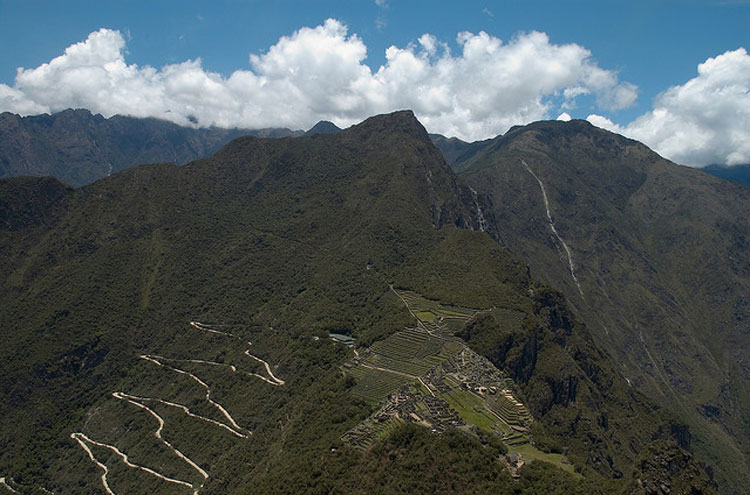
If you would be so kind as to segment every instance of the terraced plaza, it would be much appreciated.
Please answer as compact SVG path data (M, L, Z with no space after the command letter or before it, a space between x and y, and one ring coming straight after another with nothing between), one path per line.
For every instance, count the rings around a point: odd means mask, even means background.
M354 360L345 364L344 371L356 379L357 383L352 389L353 395L379 406L377 412L346 434L344 439L360 448L366 448L373 442L404 421L420 423L438 433L452 426L468 430L476 428L497 433L510 448L524 446L527 455L534 450L529 428L532 418L525 406L515 395L513 381L496 368L491 362L473 351L454 335L481 310L445 305L410 291L391 288L405 305L415 320L415 326L398 332L364 350L357 350Z

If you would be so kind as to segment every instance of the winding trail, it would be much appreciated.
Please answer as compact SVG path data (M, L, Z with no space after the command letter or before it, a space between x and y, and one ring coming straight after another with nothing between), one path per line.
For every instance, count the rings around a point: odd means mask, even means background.
M113 491L110 488L107 481L108 470L107 466L102 463L96 459L89 447L87 443L80 438L88 438L81 433L71 433L70 437L78 442L80 446L84 449L91 461L95 463L103 472L101 478L103 486L106 492L111 495L115 495Z
M219 411L235 429L239 430L243 429L236 422L227 410L219 403L211 399L211 389L205 382L195 375L184 370L163 363L160 361L167 361L170 359L157 355L141 355L140 358L153 363L158 366L166 368L183 375L187 376L204 388L206 392L205 399Z
M108 468L95 457L89 446L89 444L110 450L122 459L123 463L130 468L141 470L149 474L166 482L186 487L192 489L197 493L193 484L165 476L147 467L132 463L129 459L128 455L121 451L115 446L100 442L91 439L81 432L71 433L70 437L78 442L85 451L89 457L103 472L101 479L105 490L109 495L115 495L107 482Z
M114 392L112 395L116 398L123 400L133 401L141 403L151 401L160 403L166 406L182 410L187 416L206 422L210 423L223 429L240 438L247 439L252 432L245 434L221 422L194 413L185 405L168 401L162 399L151 397L145 397L135 396L121 392Z
M265 368L269 378L253 373L246 373L247 375L256 377L274 386L280 386L285 384L284 380L280 379L274 375L268 362L250 353L249 349L244 351L244 354L253 359L263 364ZM216 334L227 336L242 341L240 337L230 332L221 331L214 328L218 326L221 327L220 325L210 325L195 321L191 321L190 325L197 329ZM229 366L235 373L236 369L234 366L221 363L217 363L205 361L194 360L191 362L200 362L214 365ZM248 346L252 346L252 342L245 341Z
M246 439L253 433L237 423L225 407L211 398L211 390L207 383L194 374L168 363L181 362L227 368L233 373L239 373L262 380L274 386L282 386L286 382L274 375L268 362L250 353L248 349L243 352L250 358L264 365L267 376L240 370L235 365L198 359L179 359L150 354L141 354L139 358L189 378L205 390L205 400L215 408L225 418L226 423L194 413L185 405L154 397L137 396L118 391L111 393L113 398L129 403L149 413L159 423L153 435L174 454L192 468L204 479L199 487L189 482L168 477L150 468L131 462L127 454L121 451L115 446L93 440L81 432L70 433L70 438L76 441L95 465L102 471L101 481L107 495L115 495L108 482L109 468L97 459L92 450L91 445L109 450L118 456L126 466L145 472L166 482L188 488L196 495L209 477L209 473L166 440L162 435L166 421L146 403L158 403L168 407L179 409L188 416L221 428L239 438ZM190 325L199 330L240 340L251 346L252 342L246 342L233 333L216 329L224 327L220 325L209 325L191 320ZM19 493L6 483L6 477L0 477L0 485L15 493Z
M6 481L6 478L4 477L0 477L0 485L8 490L13 493L18 493L17 490L13 489Z
M264 360L250 353L249 350L245 350L244 354L253 359L263 364L271 380L256 374L252 374L250 375L255 376L275 386L280 386L285 384L285 382L274 375L268 363Z
M541 189L547 217L550 228L554 235L562 246L567 256L570 274L581 296L585 299L579 282L577 278L571 252L569 248L558 232L553 222L548 199L544 185L537 175L532 170L524 160L520 161L526 169L537 181Z
M164 427L165 422L154 410L136 400L136 397L118 392L114 392L112 396L120 400L123 400L140 408L146 411L156 419L159 425L158 429L154 432L154 436L158 439L178 457L184 461L201 475L204 479L204 480L208 478L208 473L162 437L161 433Z

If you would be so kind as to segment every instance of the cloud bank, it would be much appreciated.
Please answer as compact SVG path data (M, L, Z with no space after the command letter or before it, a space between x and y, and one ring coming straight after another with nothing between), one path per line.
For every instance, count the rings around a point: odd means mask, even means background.
M331 120L344 127L372 115L410 107L429 130L471 141L502 134L511 126L556 116L567 118L577 99L585 95L596 103L597 113L605 114L634 104L639 89L631 83L619 80L616 72L599 67L588 49L576 44L553 44L544 32L523 33L506 42L483 32L457 34L457 53L451 53L450 46L427 33L406 47L390 46L386 51L386 62L375 71L366 64L367 48L362 39L337 20L331 19L316 27L304 27L280 39L264 53L249 56L249 67L226 76L203 69L200 58L157 68L126 63L126 41L121 32L103 28L64 50L63 54L35 68L19 68L13 87L0 83L0 111L33 114L80 107L108 116L116 114L166 119L184 125L257 128L268 127L308 128L319 120ZM644 141L669 158L688 164L750 162L750 95L750 56L742 49L710 59L699 66L699 76L658 96L652 110L622 129L603 116L592 114L589 121Z
M709 59L698 65L698 75L684 84L671 87L656 98L652 110L625 126L618 126L605 117L594 114L587 117L591 123L642 141L664 156L679 163L696 166L715 163L732 165L750 163L750 56L743 47Z
M604 111L626 107L636 99L636 88L632 84L619 82L616 73L598 67L588 50L576 44L556 45L542 32L523 33L506 43L486 33L461 32L456 39L461 53L453 55L447 45L428 33L409 46L387 48L386 63L374 71L364 62L368 51L362 40L333 18L318 27L304 28L280 39L263 54L249 56L250 69L237 70L227 77L202 69L200 58L157 68L126 63L126 42L121 32L105 29L91 33L85 41L69 46L63 54L36 68L19 69L13 87L0 84L0 109L24 114L57 111L70 107L83 107L107 116L117 114L168 119L178 123L256 128L272 126L307 127L324 118L346 126L373 114L411 107L429 130L472 140L498 135L511 126L549 117L559 106L554 100L572 106L577 95L592 94Z

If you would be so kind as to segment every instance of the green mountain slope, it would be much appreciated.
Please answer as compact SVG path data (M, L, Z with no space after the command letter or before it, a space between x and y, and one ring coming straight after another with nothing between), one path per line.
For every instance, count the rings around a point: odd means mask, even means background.
M53 176L73 186L87 184L113 173L138 164L163 161L181 164L210 155L232 139L244 135L253 135L265 137L280 137L300 134L286 129L274 129L252 130L209 128L197 129L182 127L169 122L151 118L145 119L122 116L106 118L83 109L69 110L50 115L41 115L24 117L6 112L0 115L0 177L24 176Z
M460 175L491 205L485 214L495 222L500 242L529 264L532 275L563 290L574 309L588 325L598 345L620 364L620 371L635 387L681 416L691 427L698 450L711 460L725 493L744 493L750 448L747 351L750 346L748 338L748 295L750 291L750 255L746 245L750 230L750 194L747 188L711 177L703 172L670 163L639 143L591 126L582 120L568 123L542 122L516 128L486 144L483 149L456 166Z
M485 233L480 201L455 177L410 111L372 118L340 133L288 139L238 138L212 157L182 166L156 164L132 168L77 190L48 179L19 178L0 181L1 205L8 218L0 231L0 329L0 475L18 492L111 493L477 493L644 493L655 481L711 494L709 478L680 446L689 448L689 435L681 422L627 385L616 366L594 343L559 293L532 280L525 267ZM346 437L381 407L355 392L364 385L345 367L360 353L380 349L378 368L396 370L383 349L410 328L429 342L441 339L487 357L473 360L512 389L512 399L497 405L501 417L509 417L508 406L531 413L522 448L505 442L478 419L482 392L446 392L465 419L465 426L437 435L407 418L361 450ZM659 465L635 462L650 452L670 458L681 455L664 480ZM502 462L507 448L518 450L526 461L515 481ZM452 356L416 346L431 371ZM405 382L415 387L428 378L414 361ZM331 332L356 338L354 350L328 339ZM476 396L476 410L459 401ZM440 409L438 398L421 401Z

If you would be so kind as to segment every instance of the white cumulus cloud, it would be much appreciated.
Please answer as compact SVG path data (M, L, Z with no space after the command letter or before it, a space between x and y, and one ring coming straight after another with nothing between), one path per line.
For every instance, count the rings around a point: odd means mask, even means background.
M699 166L713 163L733 165L743 163L750 163L750 56L743 47L709 59L698 65L698 75L684 84L669 88L655 99L652 110L625 126L618 126L605 117L598 115L590 115L587 120L596 125L642 141L664 156L681 164Z
M0 109L24 114L57 111L70 107L83 107L107 116L118 114L164 118L184 125L197 121L198 125L255 128L274 126L306 128L323 119L349 125L373 114L411 107L429 130L470 140L486 138L505 132L510 126L550 117L575 106L575 97L592 94L602 112L631 106L638 94L635 85L619 81L616 73L599 67L587 49L577 44L555 44L542 32L522 33L507 42L483 32L457 34L458 53L452 54L448 44L427 33L406 47L390 46L386 51L386 63L373 71L365 62L368 50L362 39L337 20L331 18L319 26L302 28L280 39L264 53L249 56L249 68L240 69L227 76L204 70L200 58L157 68L126 63L126 40L119 31L104 29L91 33L86 40L68 47L63 54L35 68L19 69L13 87L0 84Z

